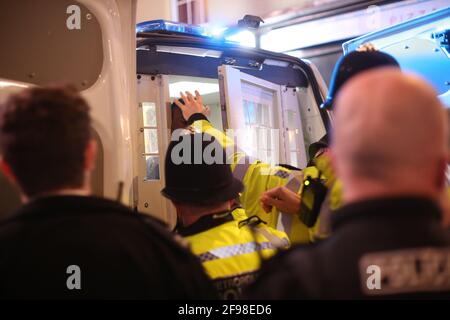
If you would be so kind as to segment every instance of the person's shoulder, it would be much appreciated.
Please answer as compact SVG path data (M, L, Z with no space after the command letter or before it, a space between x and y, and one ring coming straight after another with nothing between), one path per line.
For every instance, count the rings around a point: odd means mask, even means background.
M316 266L318 258L318 249L321 244L313 244L311 245L297 245L285 251L281 251L272 258L263 262L258 278L247 290L246 296L253 299L303 299L314 298L317 294L314 286L321 286L316 282L317 276L316 277L317 270Z
M149 238L159 237L171 240L170 233L165 223L154 217L140 213L118 202L104 198L92 197L61 196L44 198L33 201L21 207L14 213L0 222L0 238L10 235L11 236L18 235L30 229L37 230L47 230L53 225L58 225L58 229L73 229L74 224L81 228L83 226L84 234L86 238L93 237L100 233L116 233L119 229L122 234L134 234L134 238L140 234L144 234Z
M148 240L152 239L154 240L158 240L159 245L165 245L173 248L177 252L184 254L186 254L187 250L183 242L178 240L170 230L169 225L162 220L150 214L138 211L117 203L111 203L111 210L108 215L113 221L112 223L122 229L126 232L134 232L137 237L140 233Z
M240 207L242 206L237 206L231 210L231 213L233 217L236 221L241 221L245 220L249 218L244 208Z
M290 249L286 250L279 251L276 256L272 259L268 260L263 266L267 271L276 271L280 268L278 266L281 264L287 267L295 269L304 268L308 266L303 262L308 261L312 261L313 259L317 259L321 245L321 243L306 244L308 245L300 244L293 245Z

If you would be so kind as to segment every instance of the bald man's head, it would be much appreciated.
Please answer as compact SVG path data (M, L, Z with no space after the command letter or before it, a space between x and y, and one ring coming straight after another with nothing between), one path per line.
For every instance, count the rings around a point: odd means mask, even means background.
M343 87L336 100L335 127L333 138L333 151L337 171L343 181L345 197L354 200L359 197L367 197L380 195L411 194L436 197L443 186L445 166L447 159L447 118L434 90L426 83L418 77L401 73L398 69L382 68L365 72L351 80Z

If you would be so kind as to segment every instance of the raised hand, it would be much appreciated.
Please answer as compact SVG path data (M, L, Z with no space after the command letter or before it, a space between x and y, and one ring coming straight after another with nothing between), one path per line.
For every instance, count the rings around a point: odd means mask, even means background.
M300 199L299 195L291 191L285 187L276 187L278 188L271 189L263 193L260 200L263 210L268 213L275 207L280 211L286 213L293 214L297 214L300 210Z
M196 89L195 93L195 97L191 92L186 91L184 95L183 92L180 92L180 95L184 103L181 102L177 99L173 102L182 110L183 118L187 121L193 114L200 113L208 116L210 112L210 108L203 105L202 97Z

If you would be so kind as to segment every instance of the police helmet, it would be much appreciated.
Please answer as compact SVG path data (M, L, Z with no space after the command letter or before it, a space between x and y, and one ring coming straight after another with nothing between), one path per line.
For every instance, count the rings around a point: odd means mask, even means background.
M214 205L238 198L244 187L241 181L235 178L232 173L230 164L228 164L225 150L214 137L204 133L193 133L180 136L178 141L172 141L169 145L166 156L165 165L165 178L166 186L161 192L163 196L173 201L186 204L200 206ZM210 160L205 158L210 156Z
M371 49L373 50L359 51L353 51L341 57L336 64L333 72L329 89L328 96L320 107L332 110L334 99L340 89L344 84L348 80L359 73L373 68L386 66L399 67L397 60L387 53Z

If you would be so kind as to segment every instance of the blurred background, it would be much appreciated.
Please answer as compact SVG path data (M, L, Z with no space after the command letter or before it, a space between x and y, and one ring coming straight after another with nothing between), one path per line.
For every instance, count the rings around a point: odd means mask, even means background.
M420 16L448 6L449 0L368 1L344 0L209 0L138 0L137 11L137 22L159 19L163 19L207 26L214 33L220 34L227 27L234 26L244 15L249 14L261 17L264 21L257 31L244 31L235 35L233 40L237 40L243 45L277 52L281 52L313 61L328 84L335 63L342 54L342 43L352 38Z

